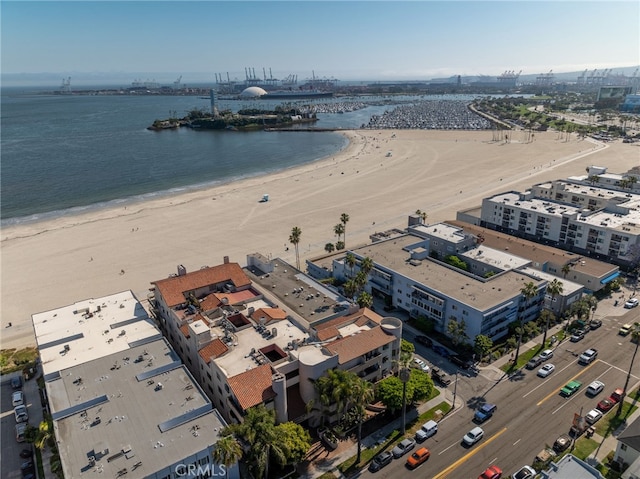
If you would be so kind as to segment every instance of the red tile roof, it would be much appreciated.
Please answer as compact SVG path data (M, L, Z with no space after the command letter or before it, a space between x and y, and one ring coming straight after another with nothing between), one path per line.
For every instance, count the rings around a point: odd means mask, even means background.
M350 315L338 317L315 326L317 339L321 341L325 341L338 336L339 334L338 328L343 327L349 324L354 323L359 326L363 326L371 321L371 326L373 327L380 324L383 318L375 312L367 308L363 308Z
M260 318L263 317L265 318L265 323L269 323L271 321L284 320L287 316L286 312L279 308L260 308L255 310L251 317L254 321L259 322Z
M186 338L190 338L189 329L187 324L183 324L185 325L180 326L180 330Z
M273 372L269 364L264 364L232 377L228 378L228 383L243 411L251 407L255 406L275 397L276 395L272 387L272 378Z
M326 345L325 348L332 353L338 354L338 360L339 364L344 364L356 358L387 344L391 343L395 340L394 336L385 332L381 327L376 327L370 330L361 332L342 338L336 340Z
M223 355L228 351L228 348L218 337L201 349L199 350L199 354L208 365L213 357L214 359Z
M245 287L251 285L251 281L241 268L238 263L225 263L217 266L201 269L193 272L152 282L156 288L156 292L160 293L169 308L185 302L185 292L193 291L206 286L222 284L230 282L237 288Z

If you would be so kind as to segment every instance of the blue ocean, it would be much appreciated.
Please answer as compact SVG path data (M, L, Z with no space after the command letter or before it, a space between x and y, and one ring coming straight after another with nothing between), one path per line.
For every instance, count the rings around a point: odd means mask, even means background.
M1 196L0 211L2 226L32 221L171 194L282 170L332 155L344 148L347 142L342 135L330 132L205 131L181 128L175 130L151 131L146 129L156 119L168 118L174 112L181 117L194 108L209 110L209 100L195 96L59 95L3 89L1 97ZM319 114L315 127L358 128L374 114L379 114L389 107L373 106L342 114ZM268 102L229 100L220 102L220 109L268 108Z

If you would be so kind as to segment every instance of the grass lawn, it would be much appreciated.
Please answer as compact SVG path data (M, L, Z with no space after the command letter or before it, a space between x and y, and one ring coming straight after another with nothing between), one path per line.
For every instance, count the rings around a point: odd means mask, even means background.
M599 442L593 439L582 436L576 442L572 454L580 459L584 460L594 451L595 451L599 444Z
M604 437L606 437L614 432L637 408L638 406L632 404L626 401L624 401L621 414L615 417L619 407L617 403L596 425L596 433Z
M0 351L0 374L4 375L16 371L21 371L28 365L34 363L38 354L37 349L33 347L19 349L21 350L11 349L4 349Z

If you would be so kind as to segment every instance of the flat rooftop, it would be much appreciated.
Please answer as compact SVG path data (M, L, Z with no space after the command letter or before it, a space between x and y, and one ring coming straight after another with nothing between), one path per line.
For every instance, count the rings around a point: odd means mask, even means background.
M422 234L437 238L456 244L468 239L469 235L461 231L459 227L456 227L446 223L437 223L429 225L412 225L410 228Z
M490 267L492 266L500 270L520 269L531 263L531 260L519 257L514 254L492 248L488 246L483 245L467 251L459 253L457 255L463 259L467 258L470 260L480 262Z
M413 235L407 235L390 240L379 242L352 250L363 257L369 257L377 264L412 279L417 283L426 285L431 289L480 311L484 311L500 304L506 300L518 295L525 284L531 281L536 282L529 276L518 271L510 270L484 281L454 270L428 259L409 262L410 252L403 250L423 239Z
M484 245L497 249L507 251L511 253L531 260L533 264L538 266L548 263L562 266L566 264L573 264L576 269L583 273L599 278L603 278L619 270L617 266L550 246L541 244L485 228L460 221L448 221L453 225L460 227L475 235L481 234L484 238Z
M216 443L221 430L226 424L165 340L161 339L64 369L57 379L46 382L50 405L65 471L75 478L92 478L119 477L124 469L133 477L145 477L190 457Z
M32 317L37 345L42 363L44 375L65 369L69 367L126 350L138 343L163 337L143 307L130 290L95 299L88 299L63 307L49 311L34 314Z
M256 285L267 295L272 296L274 302L282 309L293 315L297 315L311 325L321 322L345 313L348 307L348 303L345 298L307 276L279 258L272 260L274 267L272 272L266 274L254 267L246 267L245 271L252 281Z

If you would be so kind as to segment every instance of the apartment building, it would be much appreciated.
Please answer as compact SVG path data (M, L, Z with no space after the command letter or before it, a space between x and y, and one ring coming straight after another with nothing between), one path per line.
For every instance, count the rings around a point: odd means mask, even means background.
M194 474L189 477L207 477L228 472L229 477L240 478L237 465L225 472L225 467L214 463L211 454L221 431L227 424L148 316L140 303L129 290L100 298L87 300L50 311L34 314L32 318L44 374L46 394L65 477L93 478L129 476L162 479L185 477L187 470Z
M246 269L230 262L188 274L183 267L181 274L155 282L155 311L160 323L207 395L227 422L240 422L248 409L260 404L275 410L277 422L292 421L314 426L319 422L319 410L307 407L319 401L313 383L329 369L341 368L373 382L391 374L394 362L399 357L402 323L394 318L384 318L370 310L360 308L280 259L270 260L258 253L248 255Z

